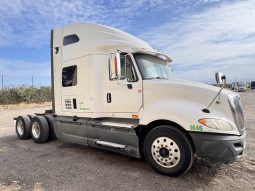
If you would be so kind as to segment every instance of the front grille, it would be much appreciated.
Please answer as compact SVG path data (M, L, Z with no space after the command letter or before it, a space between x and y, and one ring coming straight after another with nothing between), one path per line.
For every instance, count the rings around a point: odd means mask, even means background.
M243 132L245 125L243 111L242 106L240 100L241 99L237 96L229 96L228 99L232 113L234 120L236 125L239 130L239 132Z

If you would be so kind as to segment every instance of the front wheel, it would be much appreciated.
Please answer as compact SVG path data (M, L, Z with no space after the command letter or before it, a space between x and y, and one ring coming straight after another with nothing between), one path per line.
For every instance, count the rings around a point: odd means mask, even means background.
M192 146L189 140L181 131L176 128L172 126L163 125L155 128L150 131L146 136L144 141L143 148L145 158L150 165L158 172L165 175L172 176L178 176L187 172L190 168L193 162L193 155L194 155L193 151Z

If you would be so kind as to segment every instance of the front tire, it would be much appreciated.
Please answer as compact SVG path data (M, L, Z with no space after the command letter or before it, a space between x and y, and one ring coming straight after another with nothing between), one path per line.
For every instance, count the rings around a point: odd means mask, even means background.
M47 121L45 117L43 116L36 116L32 118L31 123L31 131L32 139L37 143L43 143L47 141L49 136L49 126Z
M146 135L143 146L144 155L146 160L152 167L154 169L161 174L172 176L178 176L188 171L193 163L193 156L194 154L192 146L188 138L180 130L175 127L166 125L162 125L153 129Z

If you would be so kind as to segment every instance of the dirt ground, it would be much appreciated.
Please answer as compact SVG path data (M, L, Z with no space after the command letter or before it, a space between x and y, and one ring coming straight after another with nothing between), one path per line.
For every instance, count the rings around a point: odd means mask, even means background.
M173 178L160 175L153 171L145 161L128 157L110 152L99 150L65 142L58 140L44 144L38 145L31 140L21 141L15 135L13 122L12 118L19 115L38 112L42 112L50 107L36 107L23 109L11 108L0 109L0 190L133 190L235 190L255 190L255 91L248 91L241 94L247 125L247 147L240 161L230 164L220 164L210 163L203 161L195 161L190 171L184 175L177 178Z
M51 102L47 102L45 103L31 104L27 104L23 103L14 105L0 105L0 138L9 135L13 135L15 132L13 128L14 126L13 118L18 116L20 115L24 115L36 113L43 113L45 110L50 109L51 109Z

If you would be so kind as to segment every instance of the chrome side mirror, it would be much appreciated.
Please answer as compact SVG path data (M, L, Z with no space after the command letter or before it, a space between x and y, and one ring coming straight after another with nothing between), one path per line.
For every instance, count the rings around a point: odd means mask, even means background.
M118 52L114 53L116 54L111 54L109 59L109 63L110 79L113 80L118 80L120 78L121 74L121 70L120 57L120 53Z
M221 72L217 72L216 74L215 72L215 77L217 84L225 84L226 82L226 76L222 73Z

